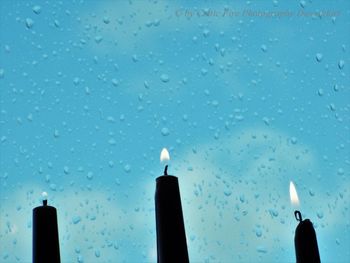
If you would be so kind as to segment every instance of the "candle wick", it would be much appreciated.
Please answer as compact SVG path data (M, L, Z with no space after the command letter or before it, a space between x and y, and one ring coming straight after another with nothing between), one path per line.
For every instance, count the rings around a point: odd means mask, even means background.
M47 199L43 200L43 206L47 206L47 200L45 200Z
M300 222L302 221L302 217L300 211L296 210L294 213L296 220Z
M168 175L167 171L168 169L168 165L166 165L164 171L164 175Z

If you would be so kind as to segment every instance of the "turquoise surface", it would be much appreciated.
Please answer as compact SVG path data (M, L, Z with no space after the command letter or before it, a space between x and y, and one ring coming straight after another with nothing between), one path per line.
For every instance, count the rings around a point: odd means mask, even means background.
M190 262L295 262L294 233L297 223L293 215L295 208L314 223L322 262L350 262L350 145L349 126L350 92L349 87L350 1L129 1L18 1L2 0L0 4L0 92L1 96L0 167L0 262L31 262L32 209L40 204L42 191L48 192L48 202L57 208L62 262L156 262L156 244L154 202L155 178L163 173L164 165L158 160L163 147L170 151L169 172L179 178ZM300 207L292 207L289 195L289 182L294 181L300 200Z

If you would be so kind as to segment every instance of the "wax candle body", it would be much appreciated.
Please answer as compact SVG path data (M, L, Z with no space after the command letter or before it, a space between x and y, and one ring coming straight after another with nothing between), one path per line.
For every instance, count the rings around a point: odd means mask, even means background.
M178 262L184 263L189 262L183 216L178 181L177 177L169 175L165 175L157 178L156 181L155 206L156 212L157 245L158 263L169 263L173 262L180 263Z
M320 259L315 230L312 223L308 218L299 222L295 232L295 243L296 259L297 263L311 263L309 262L315 263L320 262Z
M45 201L43 206L40 206L33 209L33 263L60 263L59 241L58 230L57 217L57 213L55 207L45 205Z

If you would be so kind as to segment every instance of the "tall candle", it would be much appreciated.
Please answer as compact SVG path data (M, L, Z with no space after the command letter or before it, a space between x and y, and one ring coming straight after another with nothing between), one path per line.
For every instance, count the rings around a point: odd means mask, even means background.
M294 213L295 217L299 223L295 231L295 236L294 241L295 245L296 261L298 263L307 263L309 262L316 263L320 262L320 259L318 247L316 235L312 222L308 219L303 220L300 211L296 210ZM290 182L290 192L291 200L293 204L299 204L299 201L295 187L293 183L294 182Z
M180 193L178 181L178 178L167 173L168 165L165 166L164 174L156 179L155 206L157 238L157 258L158 263L180 262L183 263L189 262L186 239L185 229L182 210Z
M312 222L308 219L302 220L300 211L295 211L295 216L299 223L296 229L295 234L295 240L294 238L295 245L296 259L297 263L310 262L316 263L321 261L320 259L318 247L316 235Z
M33 263L60 263L59 239L56 208L47 205L47 195L44 191L43 196L43 205L33 209Z

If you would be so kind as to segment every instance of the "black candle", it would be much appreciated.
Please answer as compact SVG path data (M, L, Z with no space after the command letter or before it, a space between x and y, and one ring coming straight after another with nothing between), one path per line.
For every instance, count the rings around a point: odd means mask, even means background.
M317 242L316 235L312 222L308 219L303 220L300 211L296 210L294 213L295 217L299 223L296 229L294 241L295 245L296 261L298 263L310 263L308 262L316 263L320 262L320 258L319 253ZM299 200L297 192L293 182L291 180L289 189L291 201L293 205L299 205Z
M60 263L59 240L58 232L57 215L56 208L47 205L47 201L45 198L43 201L43 205L33 209L33 263Z
M308 219L302 220L302 217L300 211L295 211L295 217L299 222L295 232L295 240L294 238L295 245L296 259L297 263L310 263L308 262L316 263L320 262L319 250L318 249L316 234L312 222Z
M189 262L186 239L181 202L178 180L177 177L167 174L167 170L168 166L165 166L164 175L157 178L156 181L155 204L157 239L157 259L158 263L170 263L168 262L184 263Z

